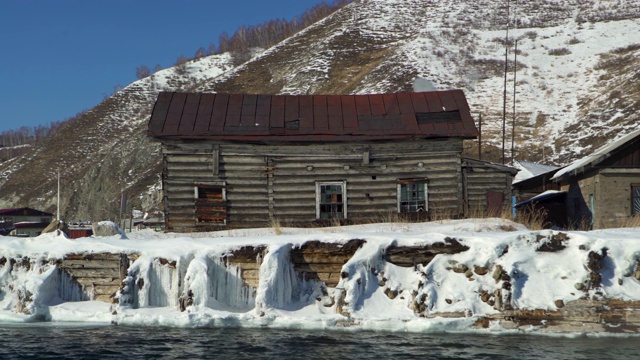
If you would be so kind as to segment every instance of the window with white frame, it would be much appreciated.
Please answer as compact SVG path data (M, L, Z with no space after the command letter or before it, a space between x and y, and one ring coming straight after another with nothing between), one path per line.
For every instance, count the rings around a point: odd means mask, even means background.
M428 209L428 197L426 179L401 179L397 181L397 185L398 213L411 213L427 211Z
M346 181L338 181L336 182L320 182L316 183L316 218L321 220L326 219L347 219L346 185Z

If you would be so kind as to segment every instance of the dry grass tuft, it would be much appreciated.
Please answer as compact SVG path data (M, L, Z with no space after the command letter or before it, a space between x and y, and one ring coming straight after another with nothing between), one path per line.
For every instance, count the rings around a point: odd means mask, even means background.
M600 228L629 228L640 227L640 214L628 217L620 218L608 221L603 221Z
M276 235L280 235L282 234L282 230L281 223L279 219L275 217L271 217L269 221L269 227L274 231L272 232Z
M545 225L545 219L547 215L547 211L536 209L531 205L523 210L517 213L515 221L522 224L526 227L531 230L540 230L544 229Z
M635 216L627 218L625 222L622 227L640 227L640 214L635 215Z

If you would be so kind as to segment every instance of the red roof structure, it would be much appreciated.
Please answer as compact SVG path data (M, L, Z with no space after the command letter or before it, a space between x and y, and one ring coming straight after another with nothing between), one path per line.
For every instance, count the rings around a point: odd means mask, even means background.
M45 212L38 210L26 207L22 207L20 208L12 208L0 209L0 216L53 216L52 213Z
M196 139L281 142L305 142L371 140L450 137L473 138L478 137L478 131L472 118L468 104L462 90L362 95L261 95L165 92L159 94L149 122L148 132L151 137L162 139Z

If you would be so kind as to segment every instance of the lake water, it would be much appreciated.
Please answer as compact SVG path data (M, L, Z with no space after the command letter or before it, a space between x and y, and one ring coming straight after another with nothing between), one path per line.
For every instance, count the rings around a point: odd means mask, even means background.
M100 359L109 358L128 359L151 358L192 359L210 358L231 359L342 359L346 358L363 359L412 359L416 358L447 359L638 359L640 355L640 337L558 337L534 335L488 335L439 333L435 334L337 331L316 331L228 328L206 329L190 329L112 326L76 326L49 324L23 326L12 326L0 325L0 359L40 359L83 358Z

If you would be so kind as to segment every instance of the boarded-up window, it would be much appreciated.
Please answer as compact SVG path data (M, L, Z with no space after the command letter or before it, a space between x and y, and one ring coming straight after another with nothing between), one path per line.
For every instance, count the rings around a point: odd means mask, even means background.
M632 215L640 215L640 184L633 184L631 187L631 203Z
M199 185L195 187L195 213L197 225L225 225L227 217L226 190L224 185Z
M405 213L411 213L427 211L428 209L428 202L427 185L425 179L415 180L409 179L407 180L398 180L397 184L398 198L398 212Z
M347 219L346 202L346 182L327 182L325 183L316 183L316 219Z

